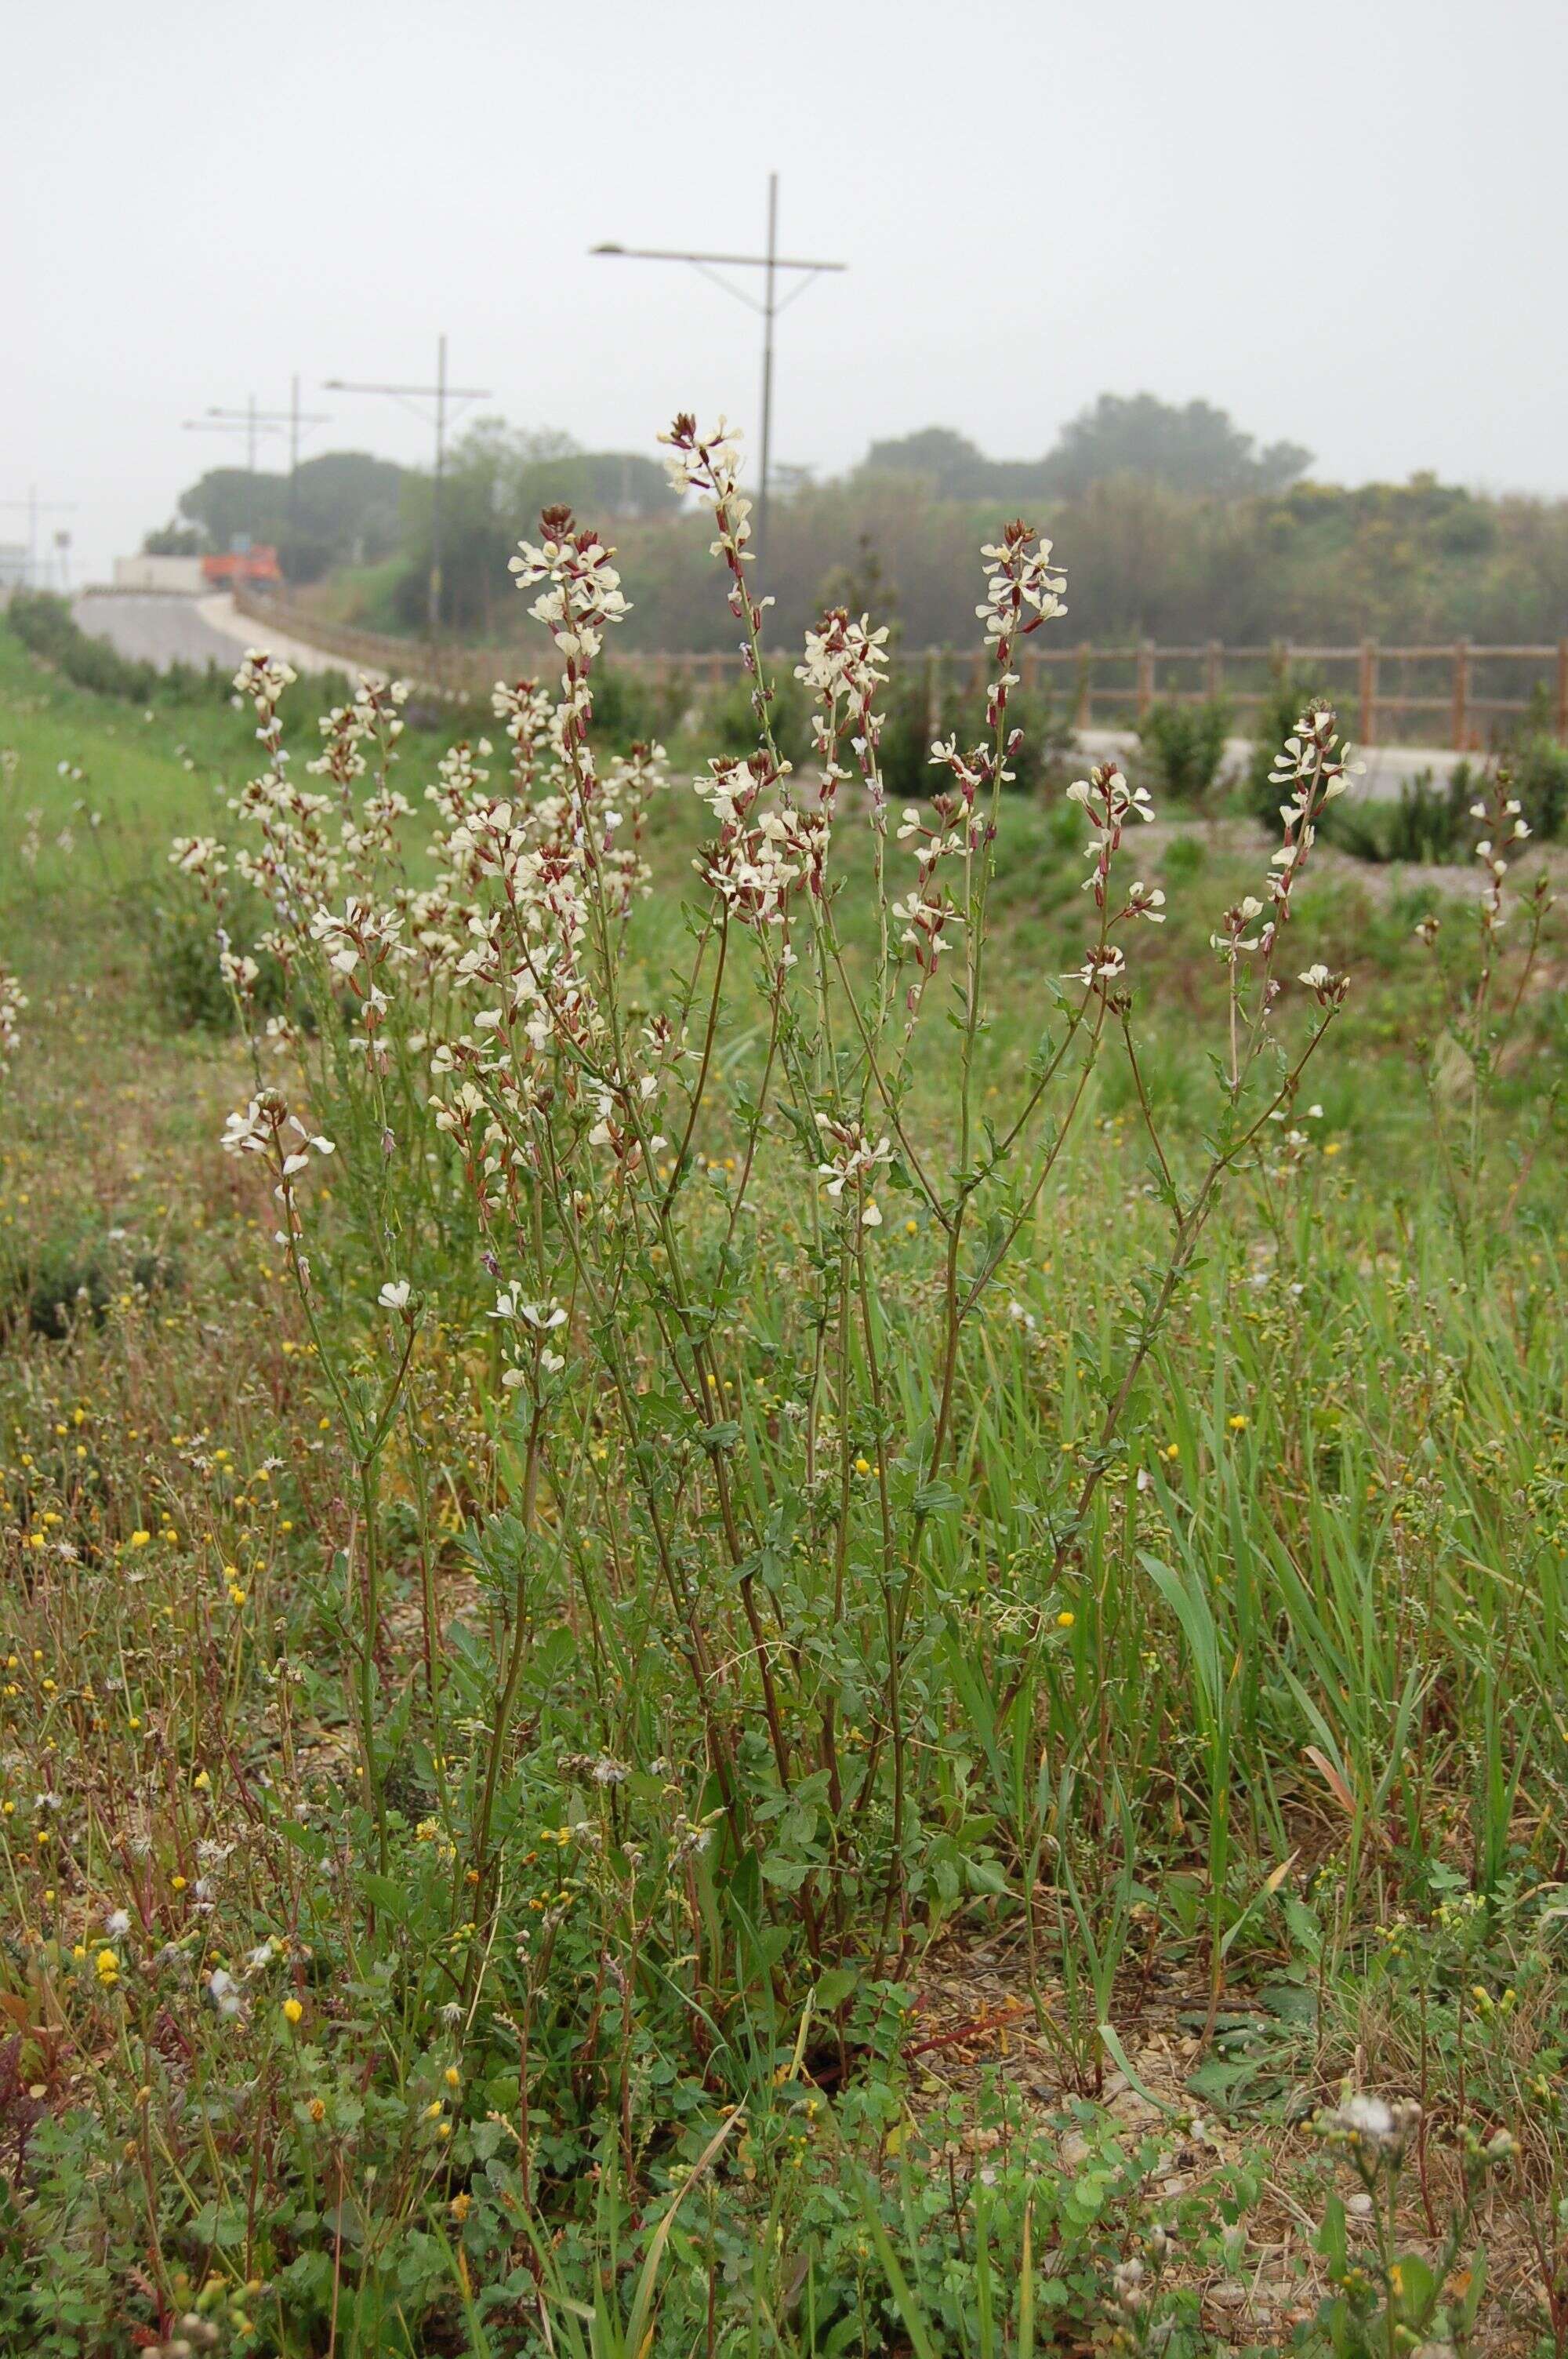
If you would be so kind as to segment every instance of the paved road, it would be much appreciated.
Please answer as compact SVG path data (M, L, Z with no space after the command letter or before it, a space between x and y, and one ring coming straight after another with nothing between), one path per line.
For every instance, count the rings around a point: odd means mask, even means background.
M206 601L189 596L164 596L146 593L102 594L88 592L76 601L75 615L84 633L108 640L122 655L164 668L178 660L202 667L211 660L232 665L236 659L235 638L218 630L200 611Z
M204 668L211 660L231 670L236 668L246 648L260 642L303 671L342 668L341 662L238 614L228 592L194 596L89 591L76 598L74 611L82 631L107 640L124 655L166 669L176 660Z

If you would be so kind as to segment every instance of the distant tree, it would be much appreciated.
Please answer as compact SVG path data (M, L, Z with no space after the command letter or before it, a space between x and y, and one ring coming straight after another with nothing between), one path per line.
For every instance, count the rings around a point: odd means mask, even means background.
M1303 447L1284 440L1259 450L1254 438L1236 427L1227 412L1198 399L1178 408L1146 393L1128 397L1106 393L1065 428L1043 468L1043 488L1058 496L1076 496L1093 484L1121 473L1135 476L1184 494L1234 495L1279 494L1303 473L1313 455Z
M334 563L377 562L399 544L402 469L393 462L357 452L326 453L303 462L293 476L236 468L212 469L179 496L179 513L204 548L225 550L236 538L250 532L257 540L277 546L285 575L295 581L312 580Z
M565 501L588 523L621 516L653 516L673 514L680 503L663 466L643 454L611 452L579 452L524 470L516 487L522 503L538 507Z
M336 552L351 551L356 561L374 563L392 554L397 545L400 517L400 495L405 471L395 463L361 452L330 452L304 461L297 470L291 495L285 478L285 502L293 530L329 543Z
M998 463L986 457L973 442L951 429L933 426L900 437L873 442L857 472L861 478L894 476L924 484L936 497L984 497L991 491Z
M876 625L887 625L892 644L900 637L897 592L886 572L876 543L870 530L862 529L859 535L853 560L832 566L824 578L817 594L817 603L823 609L844 608L854 617L869 615Z
M145 534L142 545L143 553L150 556L171 557L187 557L202 554L207 545L203 534L194 526L181 526L172 518L167 525Z
M1235 496L1281 492L1303 473L1312 455L1300 446L1282 441L1260 451L1253 438L1238 429L1225 412L1201 400L1178 408L1144 394L1128 397L1107 394L1066 427L1050 454L1039 461L990 460L968 439L943 426L874 443L851 481L861 483L894 476L921 484L935 497L1025 504L1046 497L1072 497L1115 475L1129 474L1187 494Z
M272 516L286 489L284 478L237 467L222 467L210 470L179 495L178 512L200 535L207 549L226 549L233 538L246 532L250 518Z
M572 507L585 524L609 527L619 518L643 520L674 516L680 504L662 465L639 453L583 452L564 433L512 429L500 418L477 419L452 448L443 484L441 569L443 621L456 627L493 633L507 615L507 561L521 537L536 537L540 510L561 503ZM422 623L427 611L432 549L432 489L429 477L416 474L405 482L403 546L408 560L395 593L397 616L413 627Z

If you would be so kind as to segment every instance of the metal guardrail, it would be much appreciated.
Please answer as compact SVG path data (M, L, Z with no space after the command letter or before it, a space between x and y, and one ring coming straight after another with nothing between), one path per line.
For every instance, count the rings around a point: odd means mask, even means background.
M1238 716L1269 703L1285 677L1337 697L1357 742L1375 746L1418 717L1439 717L1444 726L1422 742L1481 752L1510 717L1542 708L1558 739L1568 744L1568 635L1554 642L1530 644L1442 643L1390 646L1368 639L1337 646L1279 639L1265 645L1163 645L1149 640L1106 646L1023 648L1017 660L1023 689L1065 694L1078 729L1141 720L1157 701L1195 702L1223 696ZM235 588L235 609L346 663L409 678L427 692L454 697L487 696L493 682L530 668L517 646L490 648L450 644L439 647L324 621L291 601ZM686 682L695 694L742 677L737 653L623 653L616 655L616 669L660 685ZM901 652L899 661L925 672L932 711L940 711L946 692L977 690L984 680L984 655L935 648Z

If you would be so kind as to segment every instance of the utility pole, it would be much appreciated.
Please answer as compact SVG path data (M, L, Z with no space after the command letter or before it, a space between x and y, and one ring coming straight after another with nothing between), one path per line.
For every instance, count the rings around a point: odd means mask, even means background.
M267 411L258 409L254 394L248 395L244 409L209 407L201 420L188 421L186 430L244 432L246 443L246 531L248 539L254 540L257 442L260 436L287 429L289 442L289 506L291 518L297 513L297 480L301 428L330 422L325 413L302 413L299 404L299 377L296 374L291 380L291 400L287 410Z
M766 250L762 255L633 248L619 244L601 244L589 250L596 256L690 264L763 317L760 472L756 507L756 541L759 547L765 537L771 470L775 319L820 274L843 271L849 266L841 262L780 256L777 246L778 174L769 174ZM763 274L762 301L719 276L719 268L760 269ZM782 271L805 274L780 302L777 298L777 277Z
M762 397L762 429L757 530L760 542L765 533L771 451L774 325L776 314L775 294L777 265L776 250L778 173L770 171L768 188L767 244L763 281L763 318L764 323Z
M27 499L0 502L0 507L11 512L25 511L27 516L27 581L28 588L38 589L38 521L41 515L74 511L77 504L73 502L40 501L36 483L30 485Z
M443 502L449 405L491 398L488 389L453 387L449 384L447 365L448 340L444 332L438 338L436 383L425 386L327 379L324 389L387 396L407 404L434 401L435 448L432 489L431 561L427 588L427 635L437 677L439 681L440 608L442 588ZM428 418L429 412L415 412Z

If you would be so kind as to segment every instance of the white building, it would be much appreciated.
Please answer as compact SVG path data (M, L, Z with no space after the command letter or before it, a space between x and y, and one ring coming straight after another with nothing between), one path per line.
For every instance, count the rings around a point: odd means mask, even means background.
M205 586L200 557L137 555L114 559L113 570L114 587L117 589L178 594L198 594Z

